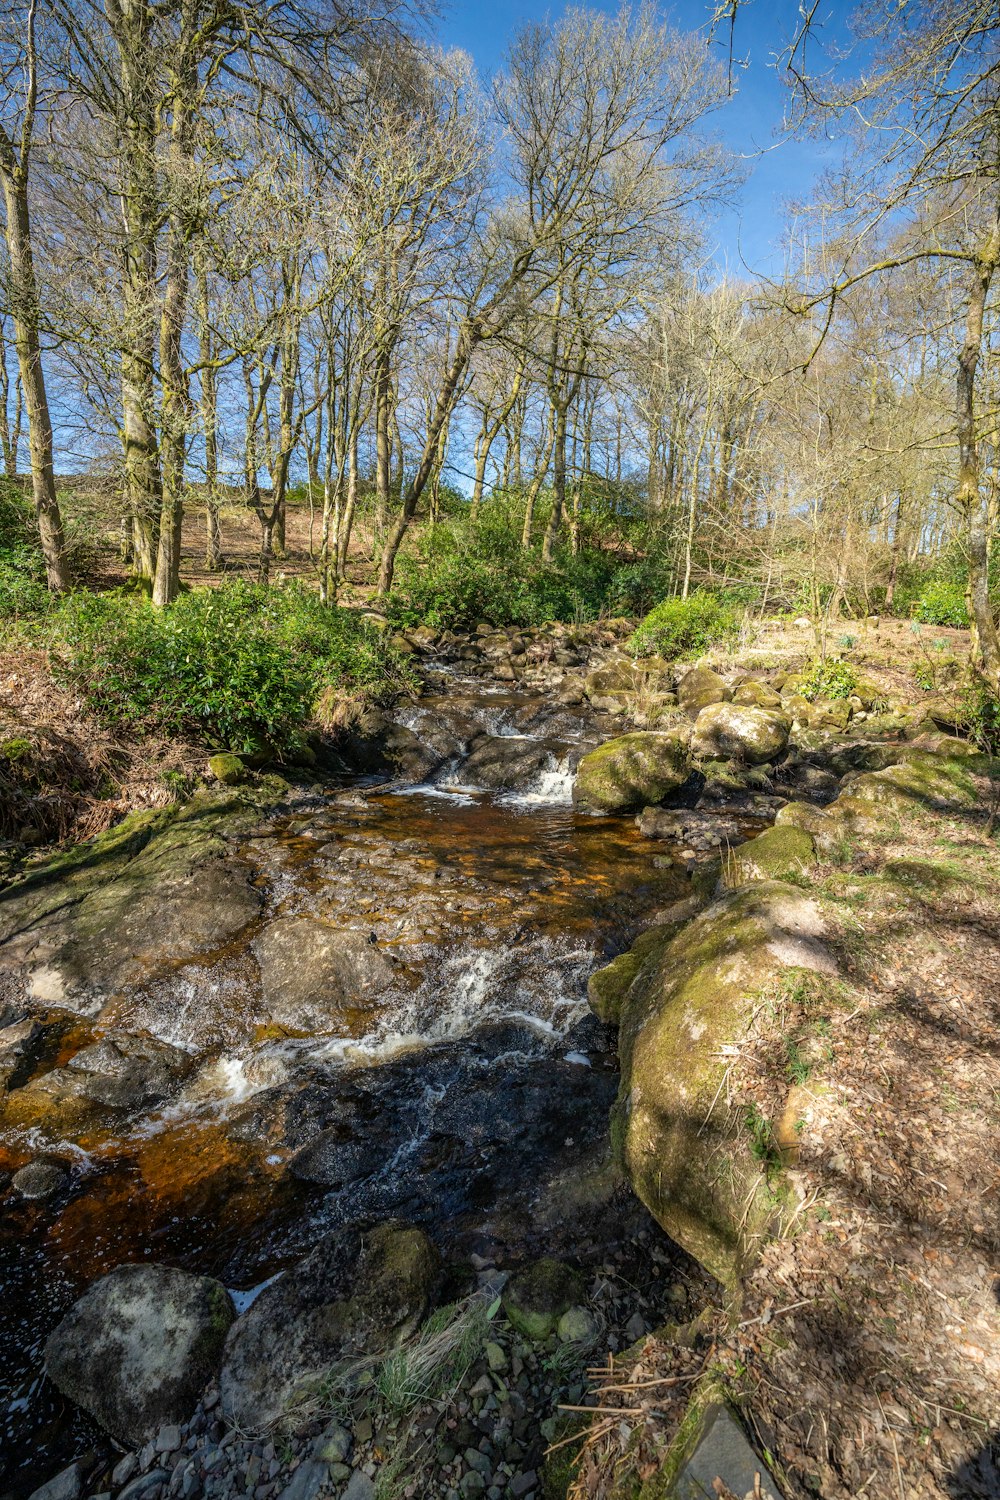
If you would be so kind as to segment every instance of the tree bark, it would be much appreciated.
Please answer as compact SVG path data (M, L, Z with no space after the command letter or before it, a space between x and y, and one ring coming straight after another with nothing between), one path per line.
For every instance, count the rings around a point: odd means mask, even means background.
M959 445L959 470L956 500L965 526L969 564L968 605L975 651L983 674L993 693L1000 693L1000 639L989 596L990 506L981 484L980 459L975 410L975 381L983 340L986 304L992 279L1000 260L1000 213L976 260L966 317L964 341L959 355L956 385L957 424Z
M42 363L39 323L40 312L31 241L27 172L24 157L18 163L5 135L0 138L0 175L3 181L10 282L15 346L28 421L33 501L49 589L58 593L70 587L61 514L55 490L52 426Z

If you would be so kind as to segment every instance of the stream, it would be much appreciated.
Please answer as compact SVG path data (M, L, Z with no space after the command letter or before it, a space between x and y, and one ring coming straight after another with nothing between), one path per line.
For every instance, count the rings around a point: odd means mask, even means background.
M232 841L263 899L260 917L222 951L124 994L94 1019L52 1011L31 1083L114 1035L140 1039L148 1097L57 1134L18 1114L2 1116L0 1182L41 1153L66 1173L60 1190L39 1201L6 1193L0 1227L0 1348L0 1492L20 1496L100 1436L49 1384L40 1369L44 1338L85 1285L122 1261L161 1260L219 1276L244 1306L255 1288L335 1227L398 1218L427 1226L450 1264L476 1257L502 1265L547 1252L586 1259L616 1234L616 1212L595 1220L593 1191L607 1157L608 1115L617 1087L615 1036L592 1016L585 1001L588 976L688 890L688 871L672 846L641 837L632 819L578 815L571 803L573 770L582 751L613 733L589 708L546 704L536 696L442 673L419 702L401 708L396 723L443 758L425 779L388 784L360 777L315 789ZM278 921L292 938L270 967L286 1001L309 983L294 941L295 922L315 920L350 932L375 966L363 997L305 1036L269 1022L261 1002L262 936Z

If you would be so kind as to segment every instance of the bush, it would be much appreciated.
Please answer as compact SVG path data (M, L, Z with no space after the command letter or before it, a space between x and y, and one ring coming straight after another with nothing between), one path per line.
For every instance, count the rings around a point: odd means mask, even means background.
M801 675L799 690L808 701L812 702L821 697L833 699L847 699L855 693L858 683L857 675L851 664L835 658L829 658L825 660L816 659L807 664Z
M728 598L700 590L685 600L678 598L664 600L648 613L631 638L628 646L637 656L660 655L670 658L699 653L712 645L735 640L740 630L741 612Z
M315 595L300 587L270 589L238 583L184 593L167 611L157 611L143 598L121 592L102 595L79 593L67 600L51 617L57 672L80 691L89 709L106 725L167 733L196 733L210 743L246 753L268 746L278 753L299 748L319 694L331 686L375 696L404 682L406 670L395 652L375 629L350 611L325 608Z
M0 617L34 613L44 608L48 600L44 564L37 536L32 508L19 486L0 480Z
M966 604L964 583L939 579L925 583L917 598L914 616L920 622L936 625L964 628L969 624Z

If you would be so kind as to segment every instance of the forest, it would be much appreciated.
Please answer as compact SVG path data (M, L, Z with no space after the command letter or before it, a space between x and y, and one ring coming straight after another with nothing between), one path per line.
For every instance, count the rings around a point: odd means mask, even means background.
M0 36L0 1500L978 1500L1000 1495L1000 1235L995 1154L1000 1102L1000 13L994 0L704 0L509 7L429 0L7 0Z

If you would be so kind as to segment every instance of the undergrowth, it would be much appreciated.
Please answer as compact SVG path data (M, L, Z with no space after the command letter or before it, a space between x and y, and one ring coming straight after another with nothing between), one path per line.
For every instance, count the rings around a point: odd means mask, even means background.
M333 690L376 697L396 690L410 680L405 662L374 626L347 610L327 608L311 591L295 585L269 589L239 582L182 594L168 611L155 610L143 597L123 592L74 594L49 614L47 626L55 675L78 690L88 710L108 728L196 734L210 744L243 753L265 750L281 755L301 746L320 695Z
M735 643L740 631L743 612L727 597L699 590L686 600L678 598L664 600L648 613L632 636L628 646L638 656L658 655L671 658L698 653L714 645Z

